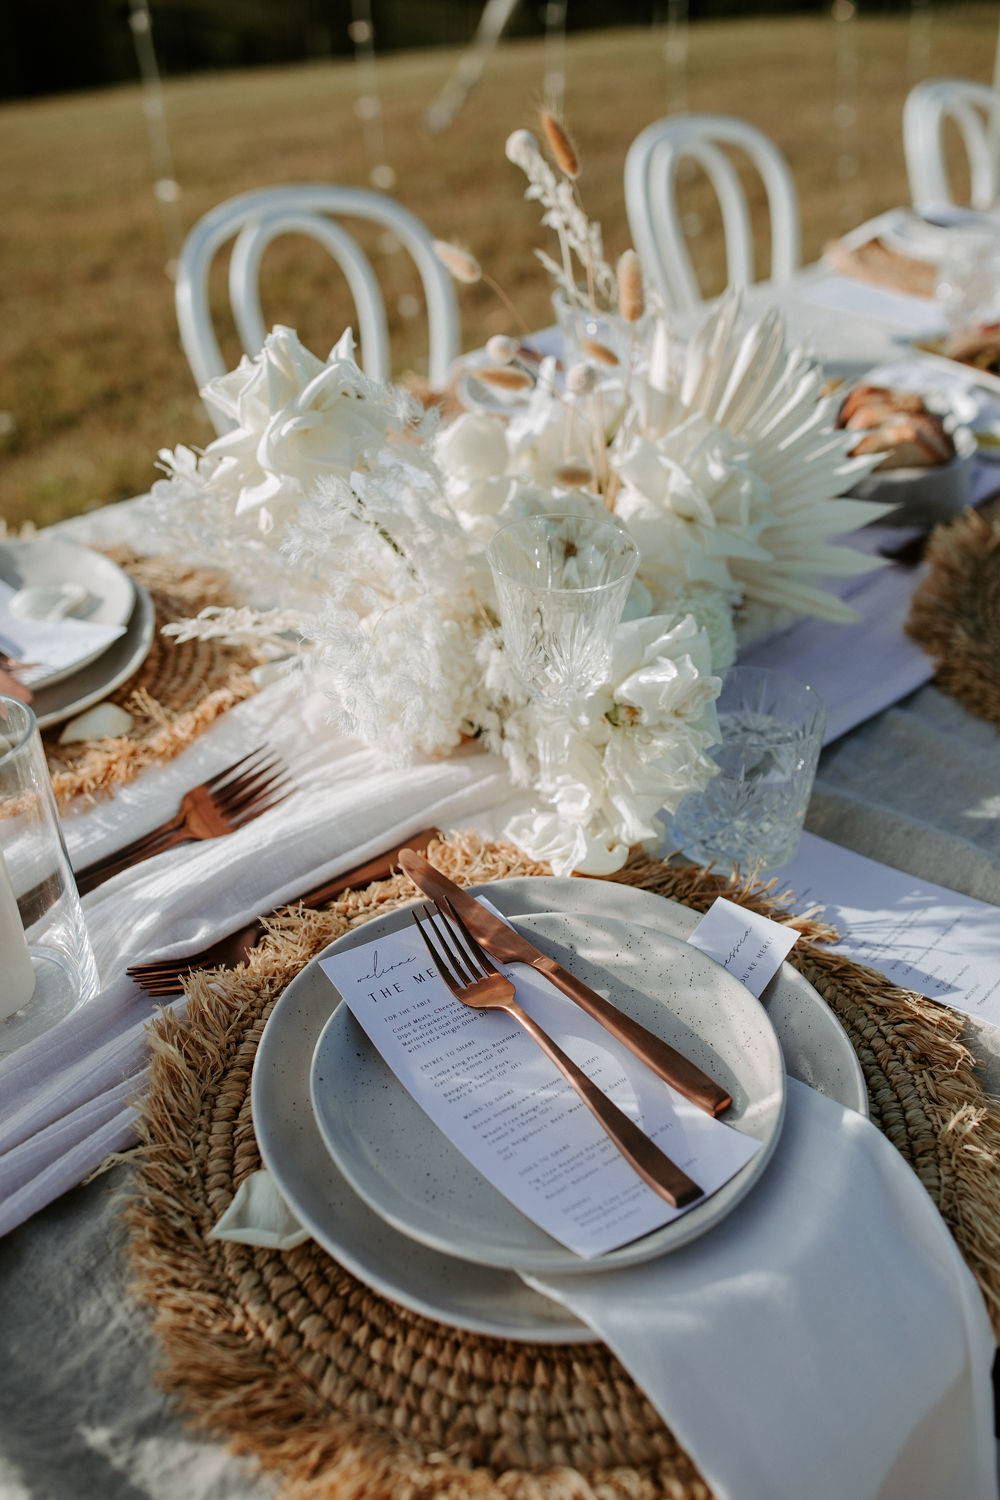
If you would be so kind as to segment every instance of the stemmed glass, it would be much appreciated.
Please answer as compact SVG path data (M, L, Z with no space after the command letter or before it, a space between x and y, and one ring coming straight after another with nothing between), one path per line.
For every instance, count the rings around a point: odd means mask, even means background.
M611 659L613 633L621 618L639 560L636 544L613 520L554 513L517 521L497 531L486 551L495 584L505 649L515 674L532 696L561 709L593 693L606 679Z

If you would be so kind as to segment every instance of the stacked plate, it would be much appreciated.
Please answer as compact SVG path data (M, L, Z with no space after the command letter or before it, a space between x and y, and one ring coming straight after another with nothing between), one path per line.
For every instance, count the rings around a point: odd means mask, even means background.
M84 644L73 650L71 663L31 674L26 680L33 693L32 707L42 729L69 719L107 697L138 670L151 648L155 629L155 609L147 591L107 557L67 540L46 537L0 543L0 579L6 604L24 632L25 647L17 654L29 661L32 624L61 599L65 609L64 618L109 628L95 634L99 642L93 650Z
M531 877L489 884L488 897L537 947L555 956L626 1012L697 1061L734 1095L725 1121L761 1142L752 1160L719 1191L656 1232L593 1260L582 1260L544 1233L480 1176L408 1096L348 1011L315 960L290 985L273 1010L258 1048L252 1087L253 1119L262 1157L294 1213L332 1256L376 1291L422 1315L480 1334L536 1342L586 1342L594 1335L563 1308L531 1289L520 1275L609 1271L665 1254L714 1228L759 1179L778 1140L783 1116L785 1071L863 1114L867 1109L864 1079L848 1038L814 990L786 963L759 1003L725 970L684 942L698 918L690 910L645 891L605 881ZM404 908L373 920L338 939L328 953L384 938L411 918Z

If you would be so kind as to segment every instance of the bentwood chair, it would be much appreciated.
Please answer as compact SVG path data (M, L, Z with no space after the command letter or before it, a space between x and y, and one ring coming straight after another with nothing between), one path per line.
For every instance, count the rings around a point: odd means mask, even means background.
M922 210L954 204L944 150L944 127L950 119L958 128L968 159L971 177L970 207L981 211L995 207L1000 197L1000 93L985 85L962 79L926 80L913 88L905 101L903 123L904 147L913 207Z
M394 234L413 258L422 282L429 324L429 381L432 387L444 388L451 364L459 351L459 322L457 301L451 278L434 253L432 237L422 223L398 202L375 191L343 185L301 184L258 189L230 198L202 217L189 233L180 255L176 285L176 305L181 341L198 387L227 370L212 323L207 284L214 255L231 239L235 239L229 265L229 295L236 327L245 352L253 356L262 348L267 332L261 308L259 281L264 252L277 237L290 233L306 235L322 245L341 269L356 305L361 358L364 371L376 381L391 377L388 329L384 300L372 264L353 236L332 215L372 221ZM215 411L211 415L220 433L230 425Z
M798 203L793 179L781 152L759 130L739 119L718 115L678 115L651 124L635 139L626 157L625 180L626 205L633 242L647 274L671 310L681 312L695 309L702 301L676 201L677 170L685 160L695 162L706 173L719 201L725 235L728 286L741 288L754 280L752 235L749 208L736 168L723 147L743 150L762 177L768 201L771 225L771 278L786 280L799 265L800 243Z

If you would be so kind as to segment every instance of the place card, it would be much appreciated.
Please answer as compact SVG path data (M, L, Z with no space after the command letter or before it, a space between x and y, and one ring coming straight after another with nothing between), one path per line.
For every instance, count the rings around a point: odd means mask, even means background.
M800 936L798 931L719 897L686 940L723 966L758 999Z
M407 926L390 936L320 961L321 966L398 1079L444 1134L505 1197L549 1234L585 1259L595 1257L647 1234L688 1211L672 1208L646 1185L622 1157L573 1090L516 1022L500 1012L475 1011L454 998L431 964L417 929ZM528 966L497 966L517 985L517 1000L591 1079L703 1188L702 1201L737 1173L759 1149L759 1143L706 1114L669 1087Z
M15 659L29 664L18 670L18 680L28 688L56 672L67 671L78 663L86 660L121 636L126 626L91 622L68 617L51 620L21 618L10 611L9 602L17 591L0 579L0 650Z
M809 833L803 834L797 856L777 873L781 882L787 882L802 907L820 903L822 917L842 934L832 949L879 971L893 983L1000 1026L1000 909L888 867Z

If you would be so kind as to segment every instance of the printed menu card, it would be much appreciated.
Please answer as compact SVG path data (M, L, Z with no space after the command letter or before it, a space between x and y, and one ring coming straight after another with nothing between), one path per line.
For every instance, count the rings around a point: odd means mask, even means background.
M584 1258L595 1257L644 1235L688 1211L674 1209L648 1187L618 1152L582 1101L518 1023L503 1013L472 1010L453 997L431 963L419 932L409 924L390 936L322 960L321 966L392 1071L440 1130L504 1196L550 1235ZM587 1015L527 965L498 966L517 986L517 1001L591 1079L703 1188L702 1201L737 1173L755 1153L760 1144L703 1112L669 1087Z

